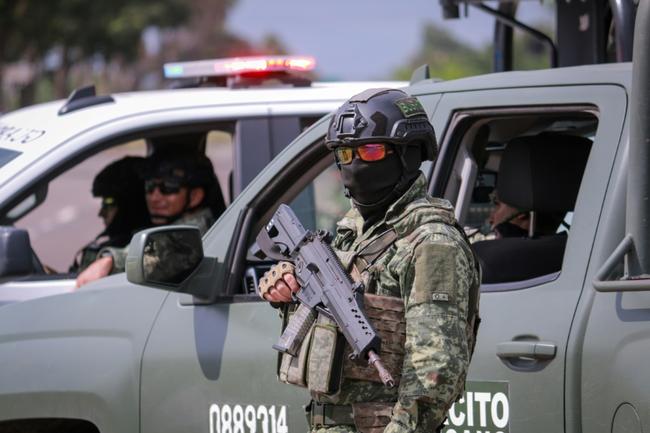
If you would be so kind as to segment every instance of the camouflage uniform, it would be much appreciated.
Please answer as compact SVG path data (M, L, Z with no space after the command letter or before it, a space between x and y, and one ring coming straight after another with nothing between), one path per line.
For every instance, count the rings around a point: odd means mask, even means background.
M354 254L388 228L395 229L397 239L362 275L368 291L377 295L398 297L403 300L406 325L405 333L404 358L399 386L391 390L376 382L344 378L339 392L334 395L312 394L315 401L338 405L348 405L361 402L395 402L385 433L434 432L445 419L448 409L463 389L469 362L472 331L467 325L470 291L477 297L480 278L475 259L465 238L455 222L452 205L447 201L426 195L426 178L421 174L408 191L388 208L384 218L362 233L363 219L354 207L338 224L337 235L332 244L344 265L349 267ZM313 428L318 433L356 432L354 425Z
M212 211L208 208L201 208L174 221L171 225L189 225L197 227L202 235L205 234L215 221ZM129 246L128 245L123 248L117 248L109 247L101 249L97 257L109 255L113 258L113 267L110 274L120 273L125 271L125 264Z
M471 227L465 227L464 230L471 244L481 241L496 240L496 234L493 230L488 233L483 233L478 229Z
M93 241L77 253L74 264L70 268L70 272L75 272L79 273L86 269L91 264L98 258L98 254L101 249L100 243L96 241Z

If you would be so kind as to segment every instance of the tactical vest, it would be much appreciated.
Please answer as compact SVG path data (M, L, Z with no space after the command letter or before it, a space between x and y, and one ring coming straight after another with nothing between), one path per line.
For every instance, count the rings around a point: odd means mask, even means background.
M333 320L320 313L302 344L297 356L281 354L278 371L279 381L307 388L313 393L330 395L337 393L342 378L371 381L382 383L374 367L367 365L363 360L353 361L349 358L351 350ZM406 325L404 317L404 306L402 298L364 294L364 310L371 324L381 339L380 357L398 385L403 362ZM290 312L284 322L290 318Z

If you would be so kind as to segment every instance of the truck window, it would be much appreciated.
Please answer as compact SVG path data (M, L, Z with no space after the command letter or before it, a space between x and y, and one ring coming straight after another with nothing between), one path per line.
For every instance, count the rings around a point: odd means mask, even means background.
M47 194L43 202L15 222L16 227L27 229L33 250L48 272L54 274L67 274L76 257L83 247L95 239L99 239L104 229L103 221L99 214L102 204L102 198L93 196L92 191L94 178L108 165L125 157L144 157L159 148L173 151L191 151L204 152L211 160L218 178L223 197L228 202L228 177L233 167L233 126L224 121L223 127L215 125L213 129L180 134L172 131L163 134L159 131L143 133L140 137L119 140L108 149L90 155L77 164L60 173L61 167L52 167L49 180L39 182L39 187L47 183ZM105 147L101 142L88 146L94 150ZM128 244L131 236L126 236L122 243ZM66 167L70 162L62 162ZM115 184L119 183L120 179L115 179Z
M500 284L504 288L523 288L556 278L561 271L564 252L570 232L576 200L598 122L592 106L571 109L551 107L526 110L456 113L456 126L446 140L455 151L455 158L448 161L448 179L441 194L455 204L457 217L465 229L483 267L483 284Z
M233 137L230 132L219 130L212 130L207 133L206 140L206 154L212 163L220 185L226 203L230 203L234 197L231 190L234 152L233 145Z
M290 205L305 227L311 230L324 229L334 233L336 228L336 223L341 217L350 207L350 201L344 196L344 192L340 177L340 172L334 163L332 163L307 185L299 195L290 204Z

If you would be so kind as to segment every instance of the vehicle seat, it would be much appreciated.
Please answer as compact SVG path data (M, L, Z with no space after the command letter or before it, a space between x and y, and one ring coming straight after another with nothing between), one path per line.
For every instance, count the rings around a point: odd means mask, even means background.
M497 182L497 190L502 201L521 210L548 214L552 213L563 214L573 210L591 146L591 140L584 137L550 133L543 133L535 136L519 137L510 141L504 152L501 160ZM507 238L476 242L473 247L477 254L483 270L482 283L488 284L526 280L560 271L567 239L566 232L551 235L519 238Z

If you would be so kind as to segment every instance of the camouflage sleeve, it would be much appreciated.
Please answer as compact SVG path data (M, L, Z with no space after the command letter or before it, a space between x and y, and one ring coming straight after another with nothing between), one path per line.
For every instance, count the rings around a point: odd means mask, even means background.
M100 250L98 254L98 257L109 255L113 258L113 267L110 274L120 273L125 271L125 266L126 258L128 250L128 245L122 248L110 247L105 247Z
M397 403L393 410L391 421L386 428L385 433L433 432L444 420L448 409L463 387L468 365L468 346L465 328L469 288L472 283L475 271L471 261L457 241L441 235L433 235L416 246L403 280L406 311L406 333L405 356Z
M357 224L356 214L354 209L350 209L336 225L336 233L331 245L336 250L340 250L345 251L349 250L351 244L354 239L353 233L353 229Z

